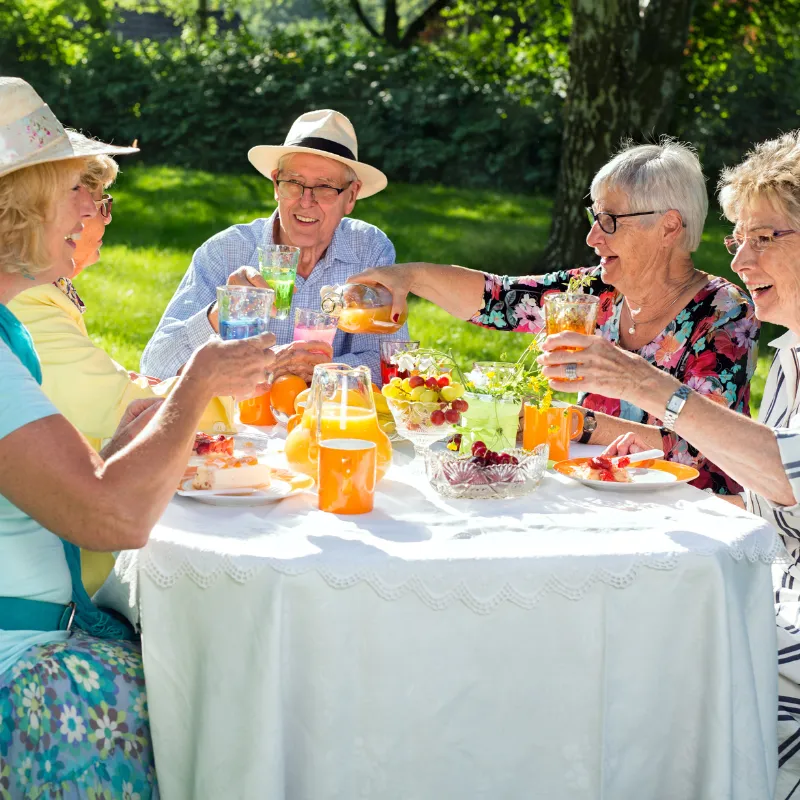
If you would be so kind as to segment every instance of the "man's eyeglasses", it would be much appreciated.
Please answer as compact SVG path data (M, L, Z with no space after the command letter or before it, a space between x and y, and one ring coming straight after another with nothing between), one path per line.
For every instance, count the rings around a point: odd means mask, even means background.
M724 238L724 243L727 250L731 255L735 255L748 241L754 253L762 253L777 239L797 232L791 229L784 230L775 230L770 234L762 234L751 236L744 236L740 234L735 234Z
M109 194L104 194L101 200L98 201L94 201L97 208L100 214L103 218L107 218L111 215L113 202L113 197Z
M665 213L660 211L636 212L620 214L615 214L607 212L595 212L591 207L587 207L586 210L589 221L593 225L596 221L602 231L610 235L615 233L617 229L617 220L626 217L633 217L651 215Z
M352 182L348 182L344 187L339 188L326 185L316 186L307 186L293 180L288 180L278 179L276 183L279 195L285 199L294 200L300 199L306 189L310 190L312 198L315 202L322 204L328 204L334 202L341 193L350 186Z

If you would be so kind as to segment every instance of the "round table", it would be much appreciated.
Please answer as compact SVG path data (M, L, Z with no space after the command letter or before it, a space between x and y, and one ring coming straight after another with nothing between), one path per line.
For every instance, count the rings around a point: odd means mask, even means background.
M349 518L321 513L312 494L296 496L270 506L220 509L176 497L141 551L121 553L115 574L140 615L151 721L161 793L164 798L214 798L436 800L474 798L733 798L771 798L776 772L776 648L770 565L782 545L768 523L688 485L643 493L598 492L550 472L533 495L510 501L450 501L436 495L402 446L369 514Z

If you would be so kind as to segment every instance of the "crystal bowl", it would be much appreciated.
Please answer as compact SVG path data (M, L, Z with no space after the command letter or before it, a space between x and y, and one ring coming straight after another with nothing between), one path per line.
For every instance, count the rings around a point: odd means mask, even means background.
M445 422L437 425L431 420L431 416L437 411L442 411L441 404L437 402L417 402L386 397L386 399L395 421L397 434L402 437L412 442L415 447L421 449L428 448L434 443L452 434L455 423Z
M471 456L451 451L442 444L433 446L425 452L425 466L428 479L438 493L449 498L480 499L506 499L523 496L535 490L541 480L546 468L549 448L546 444L537 445L532 451L517 449L504 451L518 460L517 464L498 464L483 466L475 463Z

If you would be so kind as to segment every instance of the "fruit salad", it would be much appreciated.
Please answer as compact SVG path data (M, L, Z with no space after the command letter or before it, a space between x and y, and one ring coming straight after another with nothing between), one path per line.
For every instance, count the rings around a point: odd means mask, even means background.
M465 390L463 385L457 382L452 382L449 375L444 374L436 376L413 375L406 378L393 377L388 384L383 386L382 393L385 397L398 401L405 401L409 403L438 404L438 408L432 409L429 418L431 424L437 426L458 424L461 413L468 409L468 403L463 398Z

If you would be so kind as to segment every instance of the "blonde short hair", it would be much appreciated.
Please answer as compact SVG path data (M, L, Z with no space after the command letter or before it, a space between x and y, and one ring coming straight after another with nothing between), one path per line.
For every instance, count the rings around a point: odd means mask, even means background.
M76 170L83 171L85 159L78 158L33 165L0 177L0 271L9 274L42 272L50 267L50 256L45 236L45 224L54 216L56 199L66 188Z
M723 169L718 186L719 201L725 215L730 221L735 223L743 210L758 199L766 199L778 211L786 214L793 227L800 228L800 129L761 143L747 153L744 161L737 166Z
M105 189L113 183L117 176L119 169L117 162L111 157L107 155L99 155L86 158L86 168L81 178L81 182L91 194Z
M638 145L631 141L624 142L621 151L597 172L591 184L591 195L593 202L602 191L619 190L626 194L630 203L629 212L678 210L685 226L680 244L690 252L696 251L700 244L708 208L708 195L701 165L693 146L663 135L657 143ZM643 225L656 218L641 217Z

